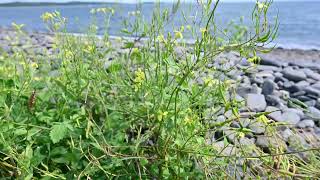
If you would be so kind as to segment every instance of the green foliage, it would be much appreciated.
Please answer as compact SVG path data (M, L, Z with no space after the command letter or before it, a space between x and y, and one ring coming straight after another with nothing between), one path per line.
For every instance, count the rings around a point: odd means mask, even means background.
M63 139L67 134L68 130L68 128L64 125L66 124L60 123L62 124L58 124L53 126L51 131L50 132L50 137L53 143L56 143Z

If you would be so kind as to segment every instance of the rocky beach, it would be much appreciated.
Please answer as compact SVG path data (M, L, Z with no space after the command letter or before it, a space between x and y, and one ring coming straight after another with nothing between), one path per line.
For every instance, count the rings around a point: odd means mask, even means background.
M208 69L214 68L222 74L216 78L228 79L237 84L228 98L233 98L244 104L240 111L240 117L229 126L224 127L218 132L208 135L210 140L213 145L221 149L225 155L236 154L239 150L239 146L246 145L251 145L259 147L265 152L269 152L270 148L281 146L289 153L297 150L297 144L301 145L305 148L320 148L320 50L310 50L288 49L276 48L271 53L265 54L258 54L261 58L259 65L254 65L242 58L237 54L232 52L226 53L221 55L207 65ZM16 41L17 36L14 31L6 29L0 29L0 52L9 54L13 52L18 48L30 54L41 56L54 53L54 41L52 35L38 32L30 33ZM277 131L275 136L269 136L266 130L266 123L256 120L256 113L266 113L269 122L271 121L278 122ZM214 122L222 122L234 118L234 114L230 110L226 112L221 111L216 117L211 117ZM240 138L235 137L235 132L237 128L246 128L251 130L251 132ZM199 78L195 81L201 85L205 77L211 75L201 71ZM225 148L221 138L225 135L231 143ZM184 49L176 49L177 55L182 56L186 53ZM302 152L298 154L303 158L307 160L307 154ZM119 48L119 53L123 52L118 44L114 41L113 45Z

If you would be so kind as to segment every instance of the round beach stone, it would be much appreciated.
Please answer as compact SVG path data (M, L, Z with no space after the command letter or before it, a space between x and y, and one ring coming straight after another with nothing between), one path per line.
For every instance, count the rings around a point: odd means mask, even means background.
M272 119L276 121L281 121L282 115L281 110L279 108L272 106L268 106L265 111L267 112L271 112L267 115L267 117Z
M312 107L314 107L317 103L317 101L315 100L309 100L311 101L306 101L304 102L307 106Z
M275 71L276 72L281 70L277 67L268 65L258 65L257 68L259 71Z
M290 136L293 136L294 134L291 129L287 128L283 129L285 130L280 131L280 134L283 140L285 140L287 142Z
M248 94L245 99L246 99L246 104L247 106L251 111L258 112L264 111L266 109L267 105L265 98L265 96L260 94Z
M304 90L307 94L312 95L319 97L320 95L320 90L317 89L309 86L310 87L306 87Z
M307 116L318 121L320 120L320 110L314 107L308 107L307 112Z
M267 95L268 95L272 94L275 89L275 83L273 81L269 80L265 80L262 86L262 94Z
M262 77L254 77L252 78L251 79L252 83L254 83L259 84L259 85L263 83L264 81Z
M303 70L307 76L308 77L318 81L320 81L320 74L317 73L307 68L303 69Z
M286 111L282 114L282 118L283 122L287 122L286 123L294 125L298 123L298 121L299 123L301 119L299 115L292 111Z
M255 143L255 139L254 138L250 138L244 137L239 139L239 144L240 142L241 146L253 146Z
M255 94L261 94L262 90L257 84L253 84L252 87L252 93Z
M316 89L320 90L320 82L318 82L314 84L311 86Z
M277 96L273 95L268 95L266 96L266 100L268 104L268 105L275 106L279 105L281 103L281 99Z
M245 97L247 94L252 93L252 87L250 85L246 84L240 84L236 91L238 95L242 96L240 97Z
M236 154L237 151L238 153L238 149L234 146L231 144L227 144L227 145L223 142L225 141L217 141L219 142L213 143L213 147L217 149L218 151L222 151L221 153L225 155L232 155Z
M295 70L291 68L287 68L282 72L284 76L284 77L288 79L296 82L304 80L308 77L306 75L303 71L297 70Z
M304 91L299 91L297 92L293 93L292 92L291 97L297 97L305 95L307 93Z
M315 122L313 120L309 119L305 120L303 120L298 123L297 126L297 127L302 128L307 128L308 127L313 128L315 126Z
M260 62L261 65L269 65L279 67L280 67L284 64L280 61L271 59L262 58Z
M261 148L265 151L270 152L270 147L271 149L276 148L282 148L286 149L287 147L284 141L279 138L272 136L273 137L265 136L258 136L256 141L256 145Z
M309 101L313 100L313 99L307 96L300 96L296 97L297 99L303 102Z
M320 109L320 98L318 98L315 106L317 109Z
M285 111L292 112L296 113L298 116L299 114L299 116L301 119L305 117L305 116L304 112L300 109L292 108L289 108L285 109Z

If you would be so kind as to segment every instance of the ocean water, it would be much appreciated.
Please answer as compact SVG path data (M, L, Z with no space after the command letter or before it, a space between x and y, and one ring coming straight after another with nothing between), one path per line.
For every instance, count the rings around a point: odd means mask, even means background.
M7 27L13 22L26 25L26 29L36 31L47 31L46 27L39 16L45 12L50 12L55 10L60 11L62 15L68 19L68 31L74 33L81 33L86 32L89 25L92 20L90 12L91 8L104 7L114 7L116 11L115 15L111 19L109 31L111 35L120 35L120 31L123 27L123 20L128 16L128 12L136 10L137 4L109 4L84 4L62 5L13 6L0 6L0 26ZM275 42L279 47L288 48L311 49L320 49L320 1L316 2L275 2L270 10L269 17L275 17L278 13L280 22L279 35ZM253 3L245 2L239 3L221 3L217 10L217 14L216 18L219 26L222 30L232 20L239 22L239 17L244 16L244 24L250 25L251 11L254 5ZM173 24L177 26L184 24L183 16L181 12L186 12L185 16L190 22L192 17L199 16L200 8L197 4L192 4L183 4L180 12L170 20L171 24L167 25L167 29L171 29ZM151 3L144 3L141 7L141 12L145 19L149 22L155 5ZM169 8L173 5L165 3L160 6L163 8ZM98 16L97 23L102 24L103 18ZM104 31L100 28L100 32Z

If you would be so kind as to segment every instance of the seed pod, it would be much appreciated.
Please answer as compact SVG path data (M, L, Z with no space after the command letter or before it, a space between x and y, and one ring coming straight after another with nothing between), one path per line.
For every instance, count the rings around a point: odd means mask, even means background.
M28 105L28 107L30 111L34 108L36 101L36 91L34 90L29 98Z

